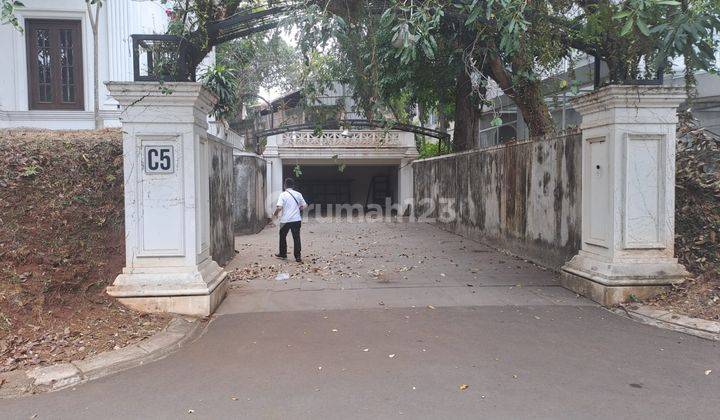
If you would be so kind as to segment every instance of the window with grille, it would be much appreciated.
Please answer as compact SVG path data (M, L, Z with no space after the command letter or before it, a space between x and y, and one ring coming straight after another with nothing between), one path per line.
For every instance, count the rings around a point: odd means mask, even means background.
M29 103L30 109L83 109L82 41L80 21L64 20L43 20L31 19L26 21L26 26L29 96Z

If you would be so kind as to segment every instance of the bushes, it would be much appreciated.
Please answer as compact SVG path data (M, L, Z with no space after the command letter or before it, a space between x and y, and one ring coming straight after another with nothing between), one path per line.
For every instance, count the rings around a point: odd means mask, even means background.
M427 158L452 153L452 149L450 145L446 141L440 142L439 140L435 140L435 142L431 142L424 139L418 142L418 150L420 154L420 158ZM420 135L415 137L421 137Z

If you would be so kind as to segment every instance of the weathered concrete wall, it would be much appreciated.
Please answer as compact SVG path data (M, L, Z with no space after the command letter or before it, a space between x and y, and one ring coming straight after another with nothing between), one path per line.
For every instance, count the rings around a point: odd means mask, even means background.
M414 162L414 182L415 216L437 218L438 225L447 230L502 248L551 268L558 268L573 256L580 247L581 221L581 134L573 134L561 137L525 142L422 160Z
M233 149L230 145L210 135L208 142L209 172L209 196L210 226L210 252L213 259L220 265L225 265L234 255L233 210Z
M257 155L244 153L234 156L233 166L235 182L234 188L233 219L233 227L235 234L250 234L260 232L267 222L265 207L266 187L266 161Z

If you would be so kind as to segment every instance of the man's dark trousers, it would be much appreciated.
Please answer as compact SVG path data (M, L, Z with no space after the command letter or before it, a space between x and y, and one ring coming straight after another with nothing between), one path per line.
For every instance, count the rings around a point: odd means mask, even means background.
M279 255L283 257L287 257L287 243L286 239L288 231L291 231L293 239L293 250L295 259L301 259L301 239L300 237L301 221L295 221L282 224L279 232L280 236L279 241Z

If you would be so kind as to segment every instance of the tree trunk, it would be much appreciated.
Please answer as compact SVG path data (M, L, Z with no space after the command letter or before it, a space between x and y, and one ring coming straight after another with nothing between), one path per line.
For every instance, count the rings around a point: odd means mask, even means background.
M90 3L86 2L88 15L93 35L93 63L94 87L93 91L94 95L94 124L96 129L102 129L104 124L99 112L100 108L99 79L100 81L99 70L99 42L98 37L99 15L101 3L96 3L94 17Z
M490 57L489 62L490 74L500 87L513 101L516 105L529 129L529 133L531 137L542 136L555 133L556 129L552 116L542 94L541 86L539 81L531 82L526 82L522 84L512 82L510 75L500 59L496 57Z
M453 138L454 151L458 152L472 149L476 142L475 139L479 122L479 110L472 99L472 87L470 77L463 65L459 72L456 84L455 113L455 124Z
M545 101L539 83L530 83L515 89L517 93L513 100L520 111L524 120L528 127L530 136L533 137L549 135L556 132L556 127L553 118Z
M96 129L103 128L103 121L99 114L100 107L99 80L100 82L99 69L99 57L98 32L97 25L94 29L94 64L93 62L95 78L94 89L94 109L95 125Z

